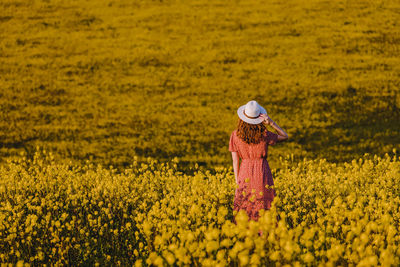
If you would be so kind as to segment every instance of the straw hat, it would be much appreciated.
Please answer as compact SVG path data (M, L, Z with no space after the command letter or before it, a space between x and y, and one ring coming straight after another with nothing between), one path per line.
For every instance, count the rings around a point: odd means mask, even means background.
M266 110L261 106L254 100L252 100L247 103L247 104L242 106L238 108L237 113L240 119L250 124L258 124L262 123L264 119L258 115L262 114L267 114Z

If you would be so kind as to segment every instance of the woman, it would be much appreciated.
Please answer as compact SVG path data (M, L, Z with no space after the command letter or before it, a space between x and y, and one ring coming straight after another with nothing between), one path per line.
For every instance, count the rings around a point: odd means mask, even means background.
M267 159L268 146L288 139L287 133L278 126L267 114L266 110L253 100L236 110L239 117L238 128L232 132L229 144L229 149L232 153L233 167L236 182L238 186L235 192L234 207L234 211L238 211L242 209L246 210L250 220L258 221L260 209L270 209L272 200L276 194L274 189L268 187L274 185L272 174ZM273 127L278 133L269 132L266 127L268 125ZM239 158L243 159L239 169ZM234 217L233 222L237 223Z

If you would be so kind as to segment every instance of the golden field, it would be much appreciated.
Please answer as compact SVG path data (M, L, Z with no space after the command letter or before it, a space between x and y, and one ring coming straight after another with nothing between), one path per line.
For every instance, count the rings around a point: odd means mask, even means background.
M0 263L15 265L105 265L166 266L400 266L399 238L400 178L399 151L400 145L400 2L396 0L375 1L361 0L214 0L146 0L0 0ZM236 108L254 98L289 135L289 140L270 148L269 161L273 171L277 195L270 210L262 215L259 222L248 222L244 213L238 214L238 226L232 223L235 185L228 148L229 137L237 122Z
M400 3L396 0L375 1L355 0L336 0L234 1L168 0L164 1L60 0L1 0L0 5L0 151L1 158L14 157L24 150L31 159L37 146L45 147L59 158L83 162L88 159L95 163L112 164L117 167L129 166L135 155L142 161L149 156L165 161L178 156L183 167L198 165L207 167L226 166L230 163L227 140L237 121L236 109L253 98L266 108L269 114L290 135L290 141L273 149L270 161L278 168L278 157L293 153L296 160L306 158L324 158L332 162L350 161L367 153L383 156L399 146L400 116L399 108L400 62Z
M145 163L139 164L135 161L121 174L114 169L88 163L80 166L57 163L49 153L36 153L33 160L23 159L9 162L0 168L0 204L0 262L5 263L29 263L36 266L44 263L77 265L170 266L398 266L400 262L399 210L400 206L400 157L365 157L340 166L321 160L305 160L295 164L290 158L282 159L282 169L275 173L275 188L278 194L269 212L263 212L258 222L248 221L246 213L242 211L236 216L238 225L232 224L233 210L234 178L231 169L219 168L204 172L197 170L190 176L176 170L177 159L165 164L150 159ZM261 228L263 236L257 235Z

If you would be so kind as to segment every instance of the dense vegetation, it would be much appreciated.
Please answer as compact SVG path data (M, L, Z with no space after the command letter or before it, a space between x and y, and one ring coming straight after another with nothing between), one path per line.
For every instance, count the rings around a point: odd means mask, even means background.
M171 0L159 1L104 0L68 1L25 1L3 0L0 5L0 154L2 159L17 156L22 150L32 159L37 145L54 152L54 157L82 162L88 159L95 163L129 166L136 155L140 162L149 156L165 161L178 155L182 165L226 166L231 160L227 149L229 135L236 125L236 108L252 99L258 100L290 136L290 141L273 149L269 160L278 168L278 157L293 153L295 159L322 158L336 162L349 161L366 153L382 155L399 147L400 113L399 78L400 68L400 4L397 0L379 1L266 0L226 1Z
M263 212L259 222L249 221L243 209L237 216L237 226L232 223L233 209L234 178L230 169L217 168L214 173L198 171L189 176L176 171L176 160L164 165L151 160L141 165L135 162L121 174L117 170L91 164L78 166L56 163L49 154L36 154L33 161L23 160L8 163L0 168L0 261L11 263L23 262L39 265L43 263L70 265L144 265L231 266L282 266L287 263L293 266L356 266L400 266L400 213L400 157L365 157L340 166L328 163L324 160L304 161L296 164L287 159L282 162L283 168L276 174L275 186L278 194L270 211ZM264 233L259 236L260 228Z
M400 1L331 0L212 0L117 0L1 0L0 9L0 263L22 264L105 265L145 265L260 266L304 265L347 266L400 266L399 210L400 206L400 165L396 150L400 151ZM273 170L277 196L270 211L263 213L259 222L248 222L245 212L234 214L232 208L235 186L228 149L229 136L237 121L236 109L251 99L256 99L291 137L288 141L271 148L269 158ZM231 223L235 214L239 225Z

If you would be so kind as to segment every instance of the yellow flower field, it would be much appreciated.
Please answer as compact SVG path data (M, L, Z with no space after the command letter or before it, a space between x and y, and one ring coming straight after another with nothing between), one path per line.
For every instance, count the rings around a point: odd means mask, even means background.
M216 266L400 266L400 166L398 152L400 144L400 2L395 0L49 0L0 0L0 265L28 265ZM228 146L229 137L237 122L236 108L253 99L257 100L290 136L287 142L271 147L268 158L273 170L277 196L270 211L264 211L258 222L249 222L244 212L233 213L235 185ZM239 225L231 223L235 215Z
M289 158L281 160L284 168L275 173L275 186L278 195L274 200L272 209L263 213L258 222L248 221L246 213L242 211L237 214L237 226L232 223L233 214L232 204L235 187L232 170L220 168L205 172L198 171L189 176L176 170L178 158L165 165L149 158L146 164L138 165L136 161L122 172L89 163L79 166L57 163L49 152L37 153L33 161L28 160L10 161L0 169L0 262L5 263L26 263L37 265L42 263L100 265L107 264L145 266L185 265L210 266L370 266L398 266L400 262L399 210L400 206L400 160L398 156L373 157L369 156L338 166L322 160L307 160L294 164ZM264 231L259 237L258 230Z

